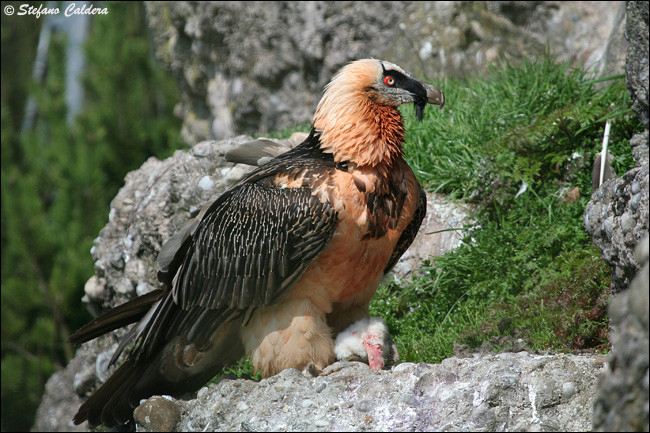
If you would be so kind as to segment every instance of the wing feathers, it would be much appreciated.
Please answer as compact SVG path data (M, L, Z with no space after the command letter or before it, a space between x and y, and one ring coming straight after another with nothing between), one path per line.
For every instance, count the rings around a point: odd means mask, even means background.
M163 290L155 290L118 306L104 313L82 327L74 334L69 337L69 341L74 344L80 344L132 323L139 321L150 309L153 305L163 294Z
M329 205L312 198L310 188L293 188L280 189L258 183L242 185L199 223L191 239L194 245L179 268L173 291L178 304L185 310L197 305L213 309L227 305L235 309L264 304L267 300L277 298L277 293L265 293L277 289L277 284L264 284L273 273L282 280L294 280L296 273L300 274L308 262L322 250L331 237L337 220L335 211Z
M176 347L177 342L191 342L191 351L209 351L210 355L231 363L244 355L242 346L231 356L216 339L227 338L229 346L237 343L238 331L228 337L222 337L222 329L238 330L256 308L278 302L329 242L338 223L338 215L331 205L314 197L310 187L282 188L274 186L273 177L295 171L296 165L307 169L304 175L316 179L330 179L334 171L343 166L334 162L332 156L319 153L317 133L313 132L305 143L255 171L223 194L169 240L162 248L158 260L159 269L158 276L166 289L136 299L107 313L101 325L82 328L74 341L85 341L129 323L141 320L128 334L121 348L131 341L135 343L124 365L84 404L75 418L76 423L88 418L93 426L104 421L108 427L131 416L132 407L141 396L154 394L160 389L196 388L217 371L203 371L201 365L187 377L193 384L170 382L170 378L189 373L180 370L164 376L181 360L174 358L184 346ZM168 364L162 357L169 353Z
M137 332L135 356L141 357L143 353L149 353L165 341L168 330L173 328L173 335L189 339L199 346L206 345L213 332L230 317L239 317L252 308L278 302L291 285L303 274L309 264L325 247L333 235L338 219L337 213L329 203L324 203L312 195L309 187L279 188L262 178L243 181L225 193L203 213L200 220L183 228L185 239L181 245L177 236L173 241L178 252L175 256L163 246L166 251L161 271L167 271L162 280L169 281L171 274L176 273L171 280L171 294L157 306L153 319ZM320 170L335 170L331 167L320 165ZM210 322L203 320L209 316Z
M416 236L423 220L426 215L427 207L427 203L426 194L422 188L420 188L419 202L412 220L402 233L392 253L388 263L384 270L384 274L389 272L412 243Z

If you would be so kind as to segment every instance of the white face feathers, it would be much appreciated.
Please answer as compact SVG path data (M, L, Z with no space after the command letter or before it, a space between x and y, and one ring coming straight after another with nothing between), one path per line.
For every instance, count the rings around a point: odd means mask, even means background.
M374 317L370 317L354 323L338 335L335 341L335 353L337 360L349 360L353 358L357 358L368 363L373 370L377 370L382 368L387 364L392 364L399 361L399 355L395 344L389 334L386 325L380 318Z

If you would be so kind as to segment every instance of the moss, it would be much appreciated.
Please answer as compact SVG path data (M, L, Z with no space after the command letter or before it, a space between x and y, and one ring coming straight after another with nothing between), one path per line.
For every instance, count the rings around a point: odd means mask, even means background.
M508 302L497 303L491 307L485 319L477 325L463 330L458 341L474 348L487 341L493 341L493 337L508 336L523 340L532 350L575 351L595 350L600 351L609 349L607 305L610 295L611 269L599 256L599 252L594 248L587 248L583 250L568 252L557 257L548 267L539 273L537 285L528 292Z

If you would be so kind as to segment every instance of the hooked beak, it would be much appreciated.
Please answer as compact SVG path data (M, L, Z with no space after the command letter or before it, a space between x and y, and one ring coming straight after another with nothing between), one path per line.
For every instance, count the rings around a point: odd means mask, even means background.
M423 82L427 95L427 102L430 104L440 105L440 109L443 109L445 104L445 98L443 93L438 87L424 83Z

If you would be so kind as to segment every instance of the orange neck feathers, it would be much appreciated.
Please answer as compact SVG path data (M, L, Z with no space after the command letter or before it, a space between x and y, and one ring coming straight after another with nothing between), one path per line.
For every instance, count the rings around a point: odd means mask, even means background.
M368 60L353 63L343 68L328 85L316 111L313 122L315 129L321 131L321 147L325 152L332 153L336 162L348 161L360 166L392 165L394 160L402 156L402 144L404 140L404 132L403 119L396 107L381 103L372 90L368 90L381 73L381 67L377 61Z

